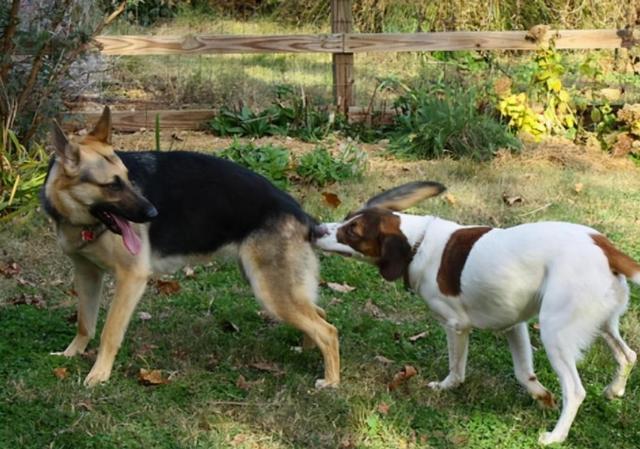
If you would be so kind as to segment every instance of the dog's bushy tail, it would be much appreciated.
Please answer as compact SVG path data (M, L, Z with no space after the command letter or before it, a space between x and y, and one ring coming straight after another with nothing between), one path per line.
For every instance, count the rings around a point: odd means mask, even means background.
M619 250L605 236L598 234L591 236L594 242L604 253L608 260L610 268L612 272L622 274L634 283L640 285L640 264L632 258Z

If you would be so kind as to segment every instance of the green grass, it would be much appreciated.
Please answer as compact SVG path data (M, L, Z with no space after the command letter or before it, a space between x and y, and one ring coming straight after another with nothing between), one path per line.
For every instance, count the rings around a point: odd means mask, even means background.
M109 383L91 390L81 386L96 354L70 359L49 356L50 351L64 349L76 331L68 319L76 307L68 292L71 285L70 266L56 246L54 234L41 216L4 225L0 231L0 261L16 260L22 268L20 276L34 285L19 286L15 279L0 279L0 446L32 448L383 448L535 448L538 434L554 425L559 413L540 410L515 381L505 338L489 332L472 333L467 382L455 391L435 392L426 387L429 381L443 377L447 371L446 338L420 298L404 291L401 284L384 283L373 267L336 256L321 256L322 279L356 286L351 293L337 293L322 286L320 302L340 332L343 383L338 390L314 391L313 381L322 375L322 361L318 350L300 353L290 349L301 344L300 334L292 328L265 319L233 262L197 267L193 279L177 274L182 290L166 297L150 286L137 310L151 313L151 320L143 321L134 315ZM433 162L385 161L372 155L372 170L362 182L342 184L338 193L343 204L331 210L314 188L302 189L293 193L304 200L305 208L323 220L339 219L374 193L407 180L432 179L446 183L452 198L427 201L412 212L431 213L468 223L509 225L525 221L560 219L586 223L606 232L619 247L640 259L637 219L640 215L640 169L609 170L586 165L562 167L522 157L506 157L489 164L445 160ZM579 366L587 394L564 448L635 448L640 440L640 371L632 372L625 399L609 402L600 394L616 368L606 346L598 341ZM634 288L630 309L622 320L622 332L631 347L640 350L640 297ZM173 377L170 384L153 387L141 386L136 378L140 368L159 369ZM558 395L559 385L542 349L534 353L538 377ZM385 386L406 363L416 367L419 374L393 393ZM46 308L9 304L19 292L44 294ZM509 207L502 201L502 194L523 196L523 205ZM284 374L261 371L251 365L260 362L275 364ZM70 376L59 381L51 370L65 366ZM240 374L252 385L248 390L236 386ZM533 346L541 348L539 334L531 327ZM367 305L370 299L383 313L374 316ZM407 338L424 330L427 336L413 343ZM375 359L380 355L394 361L386 366ZM382 402L390 407L386 414L377 409ZM382 162L396 164L380 172ZM575 191L576 182L584 184L580 193ZM88 348L95 351L97 339Z

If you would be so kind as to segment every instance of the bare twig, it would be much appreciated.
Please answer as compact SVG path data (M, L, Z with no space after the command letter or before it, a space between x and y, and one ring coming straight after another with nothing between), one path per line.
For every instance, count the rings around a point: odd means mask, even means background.
M19 22L18 15L20 4L20 0L13 0L7 24L4 31L1 45L2 53L7 60L0 66L0 81L5 82L7 74L11 65L11 59L13 48L13 37L15 34ZM3 115L9 112L4 109L4 105L0 103L0 111Z

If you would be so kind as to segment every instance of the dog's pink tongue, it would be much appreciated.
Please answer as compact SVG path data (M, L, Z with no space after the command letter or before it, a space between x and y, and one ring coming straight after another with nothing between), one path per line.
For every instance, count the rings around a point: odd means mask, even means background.
M122 233L123 242L125 246L131 254L136 255L140 252L141 246L141 241L138 235L136 234L128 221L114 214L112 216L116 222Z

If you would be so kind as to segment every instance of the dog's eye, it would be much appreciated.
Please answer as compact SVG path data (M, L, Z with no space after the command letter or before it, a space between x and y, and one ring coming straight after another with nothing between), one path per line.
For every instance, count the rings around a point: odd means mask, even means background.
M115 176L114 181L110 183L105 184L105 188L106 186L109 190L116 191L121 191L123 188L123 184L121 178L117 176Z

